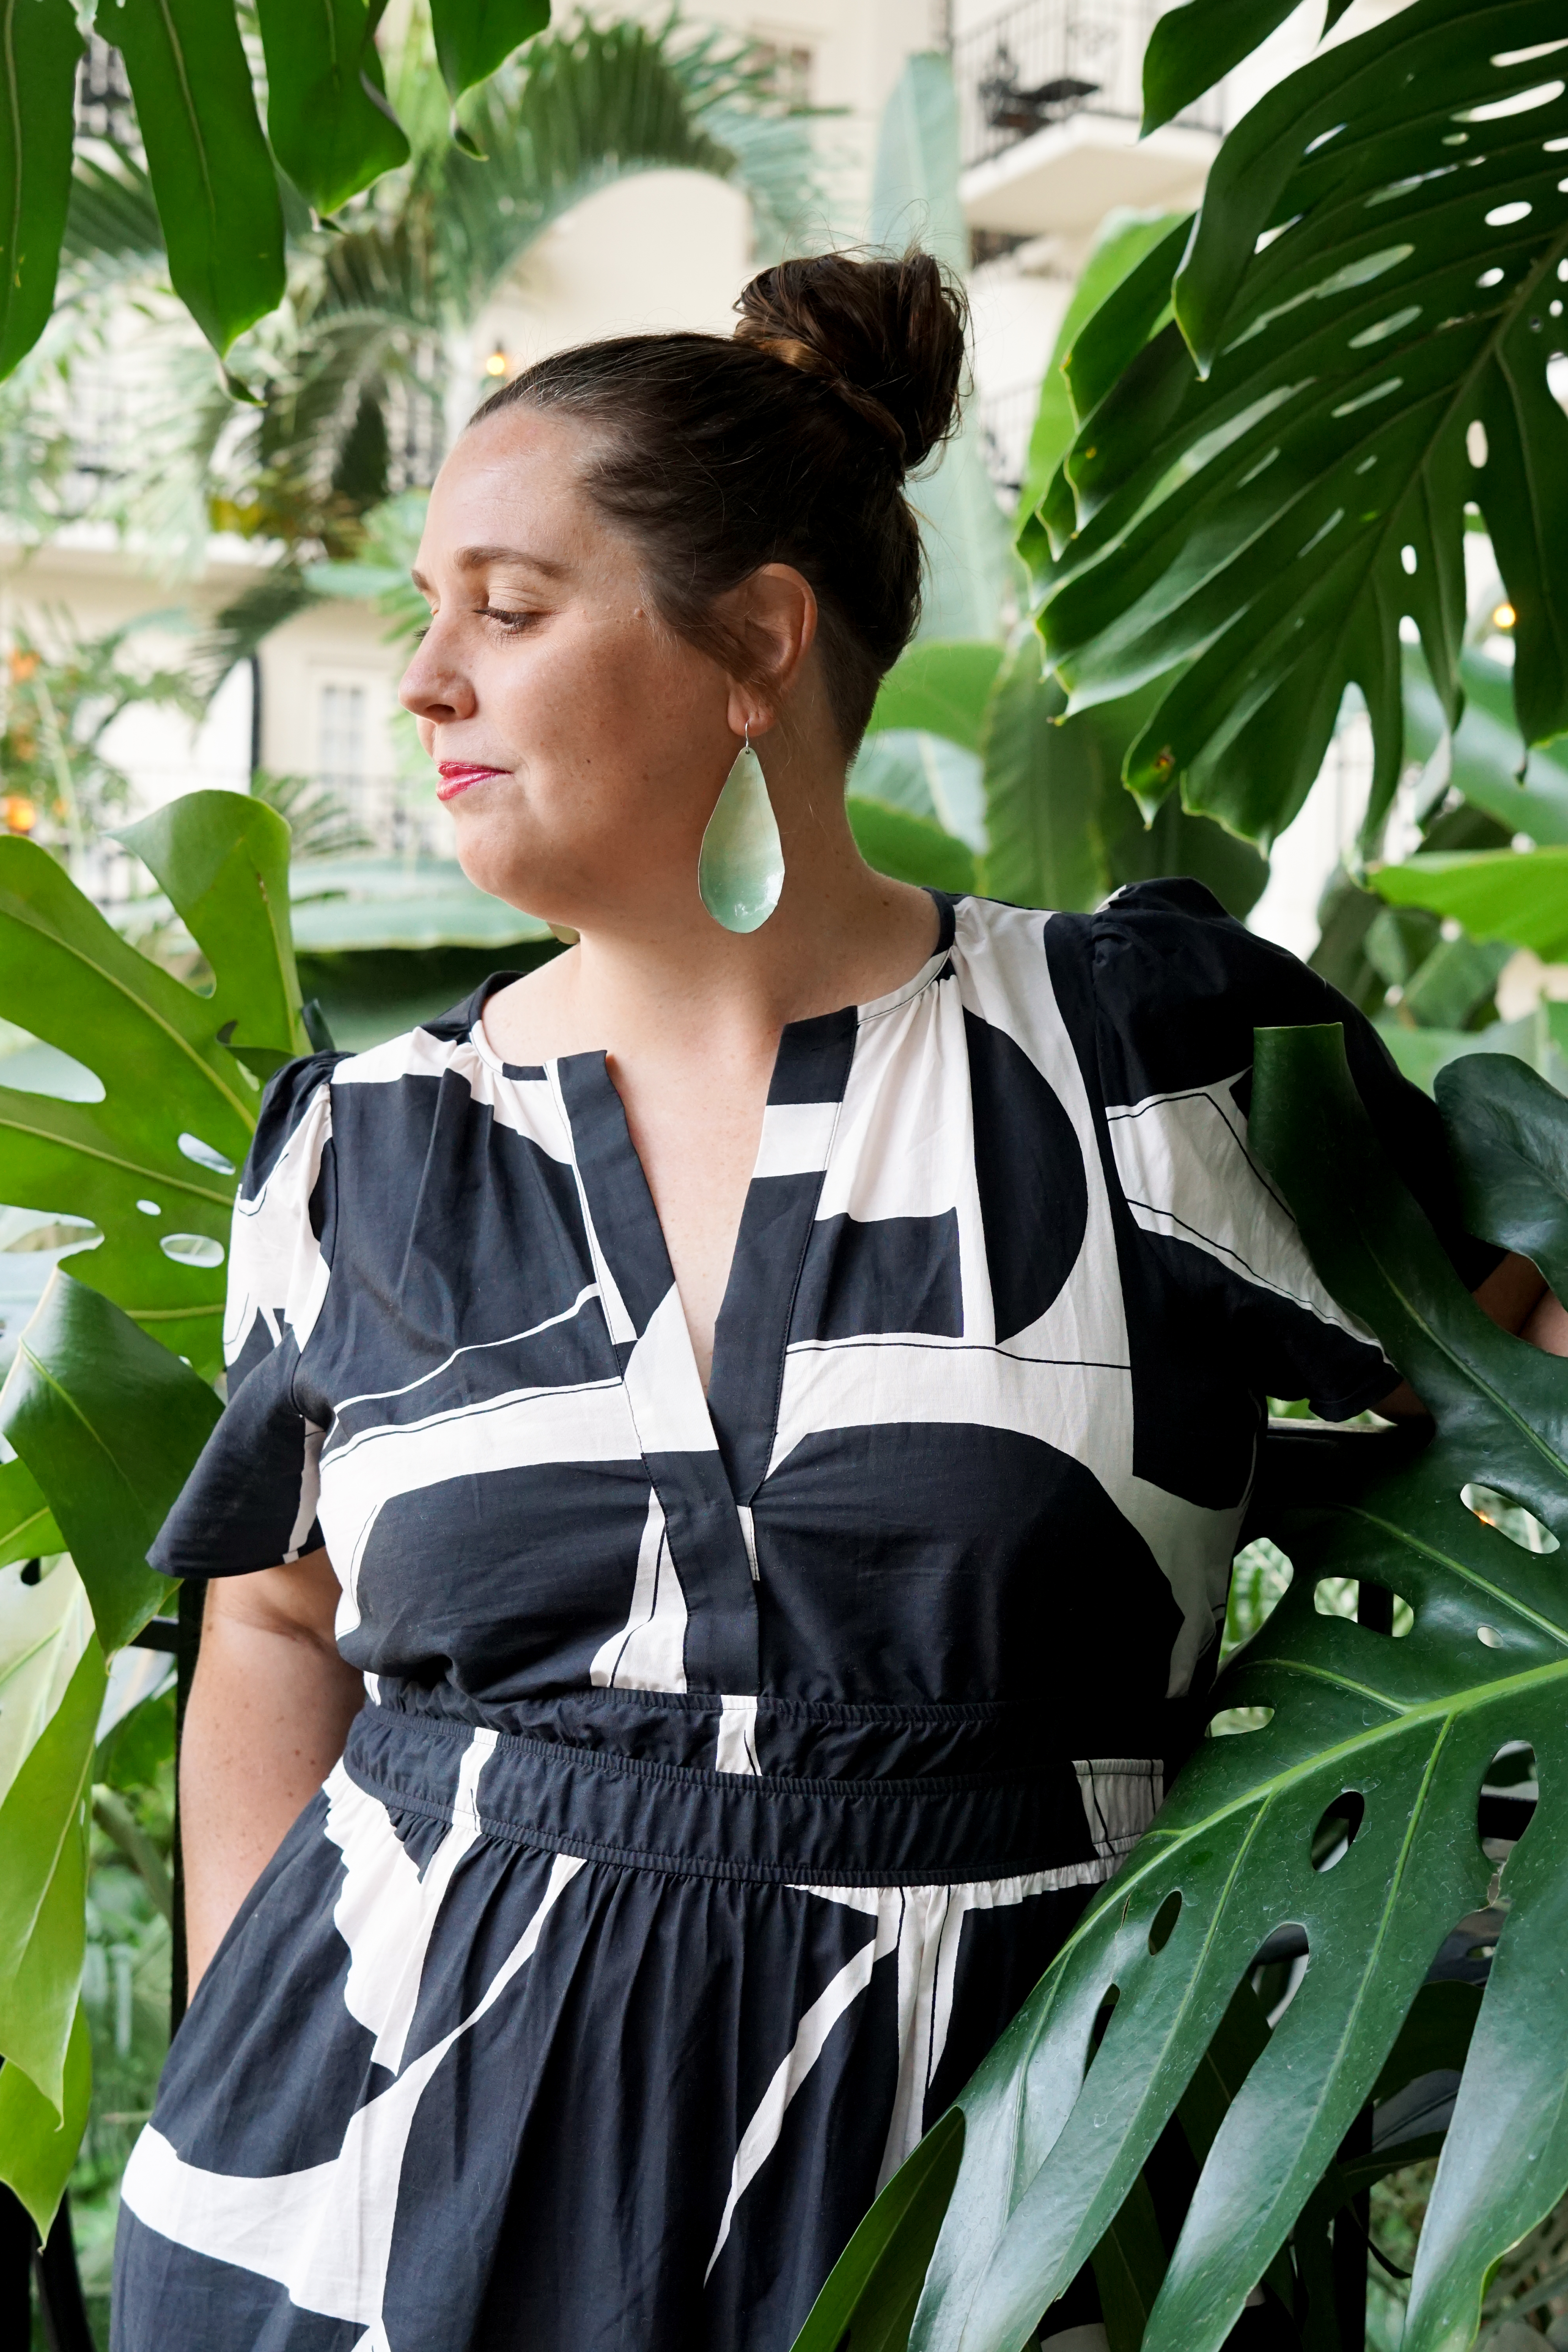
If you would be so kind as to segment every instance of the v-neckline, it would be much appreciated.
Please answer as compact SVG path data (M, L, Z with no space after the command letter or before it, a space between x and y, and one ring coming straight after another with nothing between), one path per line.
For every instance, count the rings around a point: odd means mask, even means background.
M805 1249L826 1170L832 1122L823 1116L815 1125L821 1146L810 1166L770 1145L769 1112L835 1111L842 1100L856 1037L862 1022L896 1011L940 978L955 939L955 901L932 888L939 920L937 943L911 979L878 998L783 1024L775 1055L758 1138L716 1318L708 1383L705 1391L662 1222L605 1050L590 1049L531 1066L503 1062L483 1031L484 1004L511 975L497 975L475 993L471 1039L484 1062L512 1081L556 1078L598 1244L636 1338L673 1291L677 1309L668 1341L682 1347L736 1501L744 1507L762 1481L776 1427L783 1362ZM623 1372L634 1340L622 1338L617 1348Z

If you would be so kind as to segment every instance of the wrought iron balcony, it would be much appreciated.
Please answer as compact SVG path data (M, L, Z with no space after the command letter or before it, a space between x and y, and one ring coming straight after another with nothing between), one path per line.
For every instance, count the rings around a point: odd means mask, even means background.
M1158 0L1015 0L1015 4L955 33L953 66L961 108L962 160L966 168L990 160L1039 131L1081 112L1136 121L1142 114L1140 79L1143 55L1155 20L1164 10ZM1220 94L1210 91L1179 120L1184 126L1217 131L1222 128Z

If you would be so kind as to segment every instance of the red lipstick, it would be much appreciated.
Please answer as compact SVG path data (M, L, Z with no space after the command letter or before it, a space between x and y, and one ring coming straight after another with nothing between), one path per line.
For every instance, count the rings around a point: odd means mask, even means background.
M473 784L507 772L493 767L471 762L450 761L439 762L440 783L437 788L437 796L443 803L449 802Z

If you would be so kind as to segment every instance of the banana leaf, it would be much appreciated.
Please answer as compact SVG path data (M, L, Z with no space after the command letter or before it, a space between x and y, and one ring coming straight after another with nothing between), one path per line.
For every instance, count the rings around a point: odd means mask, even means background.
M1211 1728L1141 1842L959 2098L964 2153L930 2262L928 2221L886 2228L889 2201L907 2195L896 2175L828 2283L797 2352L882 2344L895 2352L1016 2352L1121 2216L1160 2133L1184 2103L1265 1940L1289 1924L1305 1937L1306 1975L1225 2105L1143 2335L1144 2352L1216 2352L1301 2216L1307 2235L1357 2181L1331 2174L1350 2126L1385 2073L1432 1960L1455 1925L1495 1898L1506 1913L1437 2174L1404 2338L1405 2352L1465 2352L1490 2265L1552 2208L1568 2183L1568 2132L1557 2055L1568 2036L1563 1812L1553 1792L1568 1764L1568 1599L1557 1554L1568 1531L1568 1367L1498 1330L1468 1296L1376 1142L1333 1028L1259 1032L1250 1142L1291 1203L1319 1269L1341 1303L1366 1321L1433 1411L1437 1433L1420 1454L1333 1497L1281 1511L1269 1528L1293 1564L1289 1592L1214 1685ZM1476 1231L1534 1255L1550 1279L1568 1280L1568 1103L1520 1064L1476 1055L1445 1073L1441 1099ZM1519 1741L1534 1748L1543 1795L1533 1822L1500 1868L1482 1848L1477 1805L1497 1751ZM1315 1609L1317 1587L1340 1577L1406 1601L1415 1622L1404 1639ZM845 2303L866 2242L876 2244L876 2265Z
M1367 885L1392 906L1416 906L1457 919L1479 940L1504 940L1529 949L1549 962L1568 959L1568 846L1555 845L1522 853L1510 849L1464 853L1426 853L1370 874Z

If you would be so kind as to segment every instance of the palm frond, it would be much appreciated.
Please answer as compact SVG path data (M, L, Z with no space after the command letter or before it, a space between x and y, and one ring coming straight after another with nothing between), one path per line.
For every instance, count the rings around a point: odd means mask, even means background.
M62 257L68 263L129 265L138 269L163 268L164 242L149 175L137 161L109 142L94 142L80 146L74 159L70 196L62 247Z
M372 850L374 844L357 821L348 802L332 787L301 775L277 773L256 768L250 777L251 796L263 800L285 819L291 831L291 857L298 859L358 855Z
M470 319L548 226L596 190L641 169L683 168L732 177L736 156L704 127L674 68L667 41L634 22L596 26L584 23L569 33L541 37L517 62L492 79L465 111L465 121L489 161L480 164L453 150L432 215L437 247L433 257L454 318Z
M305 580L291 551L220 611L193 647L190 681L205 707L237 663L251 657L273 629L319 599Z

